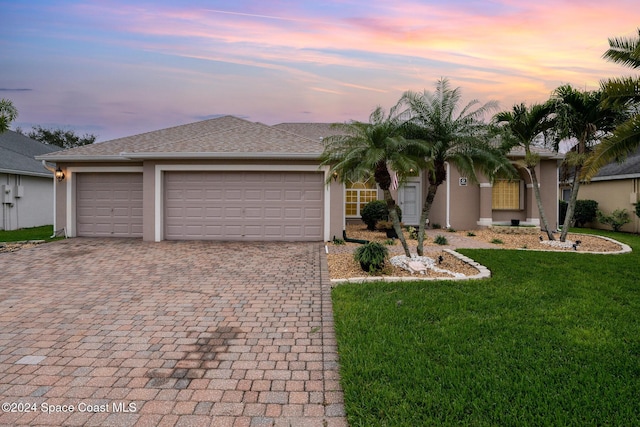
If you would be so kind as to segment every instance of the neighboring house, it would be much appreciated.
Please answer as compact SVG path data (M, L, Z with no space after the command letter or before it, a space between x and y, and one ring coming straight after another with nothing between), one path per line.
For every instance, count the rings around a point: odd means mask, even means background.
M286 123L270 126L229 116L218 118L58 152L38 157L54 163L64 171L65 179L57 185L56 229L65 228L68 236L142 237L146 241L177 240L246 240L325 241L341 236L347 220L358 220L363 205L382 196L373 182L360 182L343 185L329 175L329 167L320 167L318 159L324 148L323 139L337 133L328 123ZM434 206L433 218L448 212L452 227L470 229L513 218L536 223L535 203L525 173L522 184L500 186L500 194L509 194L509 202L501 200L497 208L492 208L492 187L487 183L457 188L460 178L452 172L453 183L442 195L450 200L446 207ZM427 182L417 175L397 192L405 225L417 224ZM554 156L544 159L539 171L544 192L550 186L552 194L548 198L554 226L557 221L557 163Z
M580 186L578 198L584 200L594 200L598 202L598 208L605 213L609 214L618 209L625 209L629 212L632 222L622 227L622 231L640 233L640 220L635 214L635 204L639 202L640 184L640 148L621 163L613 162L601 168L597 175L592 178L591 182ZM612 227L593 222L592 227L608 229Z
M40 161L35 160L34 156L47 154L58 150L61 148L44 144L9 130L0 134L0 230L10 230L52 224L54 180L51 172L44 168Z

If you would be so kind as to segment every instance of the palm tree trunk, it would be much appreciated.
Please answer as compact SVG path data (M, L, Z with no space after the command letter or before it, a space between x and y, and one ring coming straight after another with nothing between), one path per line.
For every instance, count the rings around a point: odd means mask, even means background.
M425 234L425 225L429 215L438 187L438 185L430 183L421 214L419 227L418 231L417 242L417 254L422 257L424 252L423 250Z
M568 204L560 239L561 242L565 242L570 227L574 225L573 217L575 210L575 206L577 201L577 197L580 184L580 175L582 167L580 166L576 166L572 185L571 196L570 200Z
M531 175L533 187L534 187L534 193L536 200L537 205L542 222L542 224L547 234L549 240L555 240L552 231L549 226L544 209L541 198L539 186L535 168L534 166L528 168Z
M395 200L393 198L389 189L383 189L384 198L388 208L389 216L393 224L394 229L403 247L406 256L410 259L411 254L400 224L399 218L397 213Z

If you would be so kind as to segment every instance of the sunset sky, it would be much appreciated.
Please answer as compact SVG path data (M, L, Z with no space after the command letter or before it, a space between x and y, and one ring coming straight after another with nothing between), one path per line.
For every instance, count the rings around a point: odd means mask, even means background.
M504 110L518 102L544 102L555 88L567 82L581 89L596 89L603 78L628 74L632 71L602 60L608 37L636 35L640 22L640 0L539 0L451 1L369 0L300 1L238 0L232 2L199 0L111 1L31 1L0 0L0 97L12 100L20 114L13 126L29 130L31 126L62 127L96 135L101 141L228 114L268 124L287 122L338 122L367 119L374 106L393 107L405 90L432 90L437 79L447 76L454 87L461 86L464 100L498 100Z

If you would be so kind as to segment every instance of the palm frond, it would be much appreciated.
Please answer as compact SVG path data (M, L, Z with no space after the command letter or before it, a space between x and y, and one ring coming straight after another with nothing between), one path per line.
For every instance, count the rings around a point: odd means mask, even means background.
M614 38L609 38L609 43L610 47L603 55L604 58L612 62L618 63L635 69L640 67L640 29L638 29L639 38L616 37Z

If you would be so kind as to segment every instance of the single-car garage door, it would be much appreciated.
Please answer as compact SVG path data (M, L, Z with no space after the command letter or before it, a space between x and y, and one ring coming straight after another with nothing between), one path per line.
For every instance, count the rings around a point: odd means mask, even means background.
M77 228L76 232L77 236L92 237L102 236L107 237L142 237L142 206L143 182L141 173L77 173L76 178L76 220Z
M170 240L191 240L318 241L323 239L323 197L324 187L322 174L310 172L202 172L172 171L164 173L164 238Z

